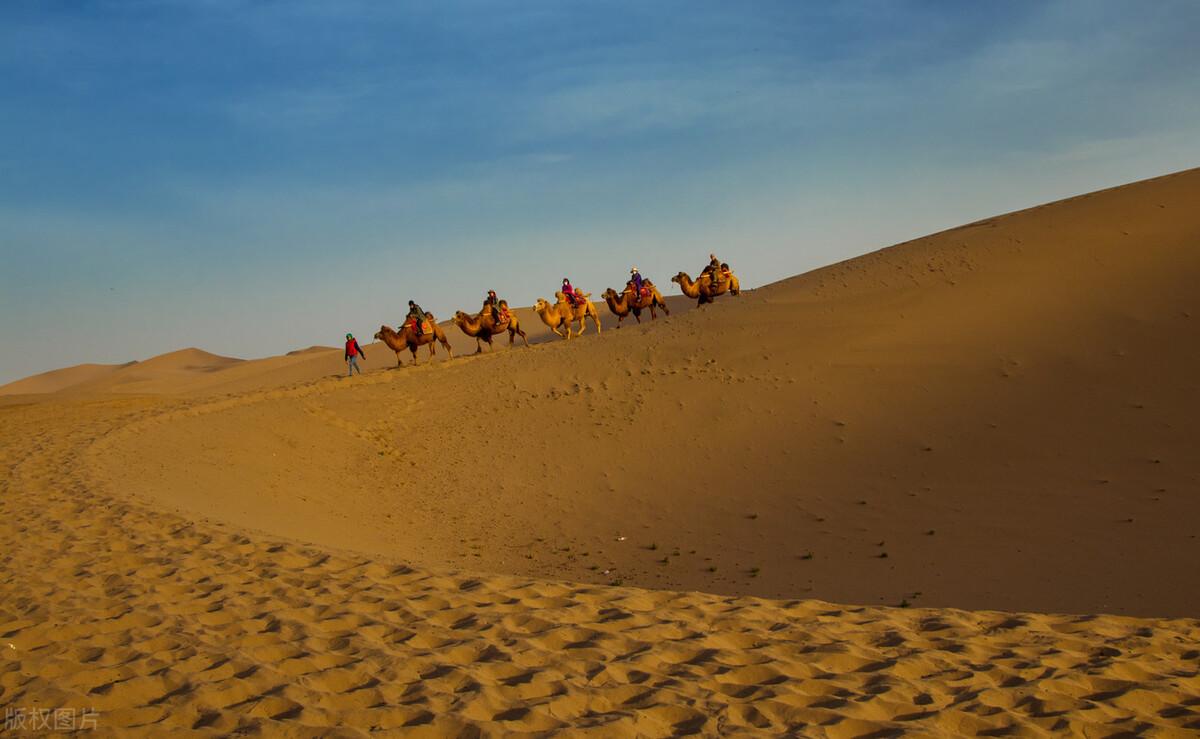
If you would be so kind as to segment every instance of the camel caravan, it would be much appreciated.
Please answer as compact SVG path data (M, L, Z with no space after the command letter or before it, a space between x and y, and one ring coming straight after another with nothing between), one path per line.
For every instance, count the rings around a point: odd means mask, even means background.
M597 334L601 333L600 315L590 294L573 287L567 278L563 278L561 289L555 292L555 304L538 297L533 310L558 337L568 340L583 334L589 319L594 324ZM433 314L425 312L411 299L408 314L398 331L384 324L373 337L395 351L398 367L403 365L401 351L410 351L413 366L418 364L418 348L428 345L430 360L436 355L436 344L441 344L451 359L453 355L448 339ZM478 354L483 352L483 344L494 350L493 337L508 332L510 349L519 335L527 348L530 344L516 314L510 310L507 301L500 298L490 289L479 313L456 312L452 320L466 335L476 339ZM642 277L637 268L630 269L631 276L621 292L608 288L603 294L604 301L620 323L631 314L639 324L642 312L648 310L652 320L657 319L657 310L670 315L666 301L653 282ZM679 285L684 295L698 301L698 305L712 303L716 297L727 293L732 296L740 295L740 284L727 263L720 262L711 254L710 261L695 281L683 271L670 280Z

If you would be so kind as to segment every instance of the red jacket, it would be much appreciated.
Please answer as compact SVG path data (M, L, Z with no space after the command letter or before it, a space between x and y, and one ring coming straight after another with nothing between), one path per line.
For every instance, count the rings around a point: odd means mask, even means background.
M358 344L357 339L349 339L345 345L345 358L348 359L355 356L362 356L365 360L365 355Z

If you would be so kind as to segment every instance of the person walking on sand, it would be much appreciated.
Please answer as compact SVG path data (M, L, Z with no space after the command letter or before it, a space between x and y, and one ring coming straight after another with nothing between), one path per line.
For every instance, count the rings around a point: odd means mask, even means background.
M365 362L365 354L352 334L346 333L345 358L348 368L348 376L353 376L355 369L362 375L362 370L358 366L357 361L358 357L362 357Z

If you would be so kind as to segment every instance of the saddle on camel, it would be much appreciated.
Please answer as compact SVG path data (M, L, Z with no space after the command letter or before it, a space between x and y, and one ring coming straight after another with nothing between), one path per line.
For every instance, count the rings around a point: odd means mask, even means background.
M481 316L485 313L490 313L496 324L505 324L509 322L511 318L507 301L499 299L494 290L489 290L486 297L480 314Z
M702 273L702 277L706 276L714 289L720 284L729 282L732 276L732 271L728 263L719 262L715 255L710 254L710 263L705 268Z
M568 278L564 277L562 283L561 292L569 304L574 307L582 306L587 298L573 287Z
M427 314L424 320L419 322L416 317L408 317L405 322L403 327L412 331L417 336L433 333L433 325L429 319Z
M409 310L401 326L401 330L407 329L411 330L414 335L418 337L432 332L432 324L430 320L430 316L417 304L412 300L408 301Z

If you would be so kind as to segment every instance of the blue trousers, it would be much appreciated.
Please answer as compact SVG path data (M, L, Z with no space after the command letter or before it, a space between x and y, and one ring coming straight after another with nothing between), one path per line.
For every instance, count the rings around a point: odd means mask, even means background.
M357 370L361 376L362 373L361 368L358 367L357 360L357 356L351 356L348 360L348 376L353 376L354 371Z

